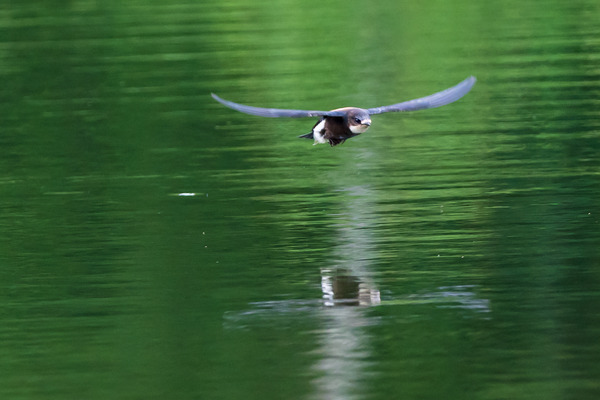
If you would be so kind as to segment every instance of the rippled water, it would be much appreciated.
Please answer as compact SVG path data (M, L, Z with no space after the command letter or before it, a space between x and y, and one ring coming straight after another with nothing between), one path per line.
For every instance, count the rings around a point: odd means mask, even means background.
M81 0L67 3L34 1L0 6L0 149L0 397L14 399L168 399L392 399L597 399L600 392L599 200L600 196L600 5L593 1L502 2L303 2L99 2ZM454 105L412 113L376 115L368 132L334 148L296 138L313 127L313 119L267 119L235 113L210 99L210 91L240 103L285 108L333 109L342 106L374 107L426 95L453 85L471 74L479 79L473 91Z

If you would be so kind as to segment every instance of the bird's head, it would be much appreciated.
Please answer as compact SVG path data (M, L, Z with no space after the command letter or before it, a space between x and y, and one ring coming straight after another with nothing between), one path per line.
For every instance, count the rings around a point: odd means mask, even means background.
M352 108L348 113L348 125L351 132L356 134L360 134L366 131L370 127L371 123L371 119L369 114L366 110L358 108Z

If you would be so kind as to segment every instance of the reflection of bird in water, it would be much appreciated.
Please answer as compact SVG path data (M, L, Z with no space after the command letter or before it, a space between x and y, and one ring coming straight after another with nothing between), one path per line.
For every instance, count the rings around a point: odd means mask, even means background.
M380 303L380 294L373 284L365 280L361 281L358 277L350 275L348 271L338 270L334 271L324 268L321 272L321 285L323 293L323 298L326 306L345 305L356 306L375 305Z
M413 111L443 106L458 100L470 91L476 81L475 77L471 76L455 86L428 96L391 105L365 109L354 107L347 107L335 109L330 111L302 110L267 108L249 106L225 100L213 93L212 97L223 105L243 113L265 117L290 117L294 118L305 117L321 117L310 133L299 136L303 138L314 139L314 144L321 143L329 143L332 147L343 143L348 139L365 132L371 125L371 115L389 112Z

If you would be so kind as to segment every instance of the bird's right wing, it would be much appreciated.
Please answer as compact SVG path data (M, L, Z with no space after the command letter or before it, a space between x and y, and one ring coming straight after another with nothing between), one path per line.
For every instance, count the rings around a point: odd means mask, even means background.
M425 97L407 101L391 105L366 109L371 114L378 114L388 112L415 111L418 110L438 107L446 105L459 99L468 93L476 82L476 78L471 76L458 84L445 90Z
M215 100L228 107L243 113L265 117L277 118L278 117L289 117L293 118L323 116L338 116L343 115L343 112L329 111L320 111L298 110L287 109L265 108L255 107L241 104L226 100L221 98L212 92L211 95Z

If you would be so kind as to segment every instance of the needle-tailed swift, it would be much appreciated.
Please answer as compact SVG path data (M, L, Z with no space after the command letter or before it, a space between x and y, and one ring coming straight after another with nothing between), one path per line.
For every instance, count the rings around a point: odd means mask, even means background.
M294 118L307 117L321 117L310 133L299 136L303 138L314 139L314 144L321 143L328 143L333 146L343 143L348 139L365 132L371 125L371 115L389 112L396 112L413 111L443 106L456 101L468 93L476 82L476 78L471 76L455 86L434 94L424 97L386 106L365 109L353 107L347 107L326 111L295 110L289 109L263 108L240 104L225 100L213 93L212 97L223 105L243 113L265 117L290 117Z

